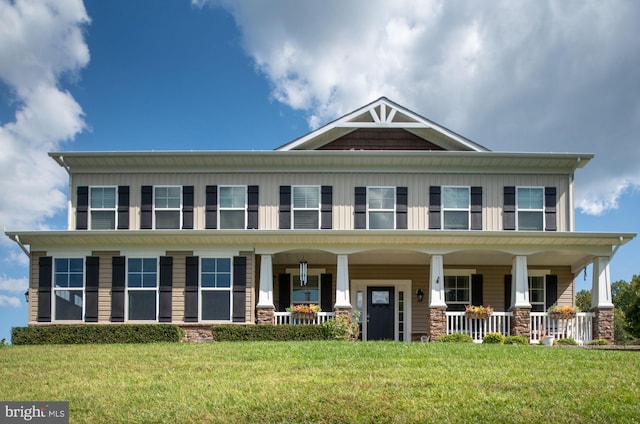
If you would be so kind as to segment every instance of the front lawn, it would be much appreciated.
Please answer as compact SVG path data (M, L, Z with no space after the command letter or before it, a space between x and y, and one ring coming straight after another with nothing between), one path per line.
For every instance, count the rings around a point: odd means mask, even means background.
M18 346L0 348L0 400L70 401L71 423L161 423L222 422L227 423L426 422L640 422L640 352L602 351L573 348L432 343L350 342L238 342L233 343L120 345Z

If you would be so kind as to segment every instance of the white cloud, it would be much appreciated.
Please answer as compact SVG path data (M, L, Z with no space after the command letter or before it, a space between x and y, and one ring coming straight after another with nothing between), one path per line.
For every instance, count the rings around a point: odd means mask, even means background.
M19 308L21 305L20 299L18 297L12 296L8 296L0 294L0 307L8 306L10 307Z
M595 153L597 158L578 174L577 204L587 213L599 213L617 207L619 196L631 187L640 185L640 144L636 140L640 127L640 37L633 37L640 17L640 3L622 0L542 2L535 0L516 2L509 0L486 2L429 0L300 2L287 0L266 2L216 0L191 0L197 7L209 4L221 6L232 13L242 33L244 48L272 85L272 95L278 101L306 112L310 127L315 127L384 95L494 150L511 151L566 151Z
M0 278L0 291L19 292L25 292L28 287L28 278L10 278L5 275Z
M0 158L0 191L3 195L3 200L0 204L0 227L11 229L31 229L43 226L45 221L67 206L64 191L67 181L66 173L48 157L47 152L58 149L63 141L71 140L74 136L85 128L82 109L69 92L60 87L61 80L75 78L78 71L89 62L88 48L84 40L83 28L90 22L81 0L18 0L14 2L0 0L0 80L8 86L13 97L11 105L16 108L15 119L0 126L0 144L2 151Z

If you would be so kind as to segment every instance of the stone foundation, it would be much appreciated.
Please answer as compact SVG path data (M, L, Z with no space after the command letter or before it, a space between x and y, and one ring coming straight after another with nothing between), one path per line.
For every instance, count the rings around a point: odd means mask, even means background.
M259 325L267 325L275 323L275 317L274 312L275 312L273 308L257 308L256 311L257 316L256 319L256 323Z
M523 336L529 339L531 326L530 319L530 308L511 308L512 315L510 323L510 334L514 336Z
M184 342L209 342L213 340L211 328L211 325L203 325L197 326L180 326L186 333L182 340Z
M446 334L446 307L428 307L427 322L427 333L430 341L434 341L438 336Z
M614 337L614 312L613 308L605 309L596 308L591 310L595 315L593 319L593 327L592 336L594 340L601 339L606 340L613 344L615 340Z
M339 308L335 308L335 314L336 318L340 316L344 316L351 320L352 314L352 308L351 308L337 307Z

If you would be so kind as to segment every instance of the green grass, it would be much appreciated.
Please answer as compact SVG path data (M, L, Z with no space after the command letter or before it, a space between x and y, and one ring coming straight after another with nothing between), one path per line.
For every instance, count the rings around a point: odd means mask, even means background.
M70 402L71 423L184 423L217 422L231 423L414 422L640 422L640 353L635 352L517 346L431 343L295 342L238 342L234 343L127 345L15 346L0 349L0 400L62 400Z

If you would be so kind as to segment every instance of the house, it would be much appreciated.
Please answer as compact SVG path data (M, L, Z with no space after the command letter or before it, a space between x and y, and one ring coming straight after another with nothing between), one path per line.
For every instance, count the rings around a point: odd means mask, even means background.
M30 258L29 325L59 325L73 323L174 323L190 329L206 328L218 323L261 324L302 323L285 310L294 304L318 304L322 311L307 323L318 324L335 315L361 311L362 339L411 341L453 332L469 332L478 342L487 331L526 336L535 344L545 333L587 341L597 337L613 341L613 311L609 262L618 249L636 234L575 232L574 205L574 173L593 158L593 154L494 152L383 97L273 151L50 152L50 157L69 173L70 189L68 231L6 231ZM593 267L592 309L565 320L554 319L546 313L551 304L574 305L575 279L590 263ZM491 305L495 312L487 319L467 318L465 305Z

